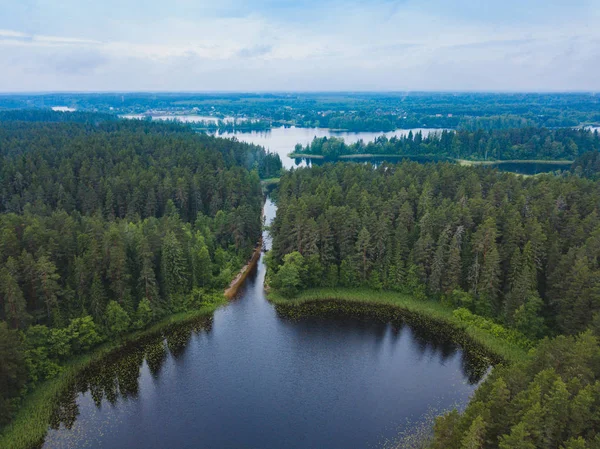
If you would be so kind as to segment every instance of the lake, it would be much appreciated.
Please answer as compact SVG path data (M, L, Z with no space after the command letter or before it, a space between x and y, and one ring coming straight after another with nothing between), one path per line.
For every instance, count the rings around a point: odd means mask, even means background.
M307 158L291 158L287 155L293 152L296 144L307 145L315 138L328 137L343 138L346 143L351 144L361 140L365 142L370 142L383 135L387 138L405 136L410 132L415 133L420 132L425 136L432 133L441 133L443 129L418 128L410 129L401 129L389 132L339 132L324 128L277 127L270 130L245 132L238 131L230 132L216 132L211 134L219 137L228 138L235 138L243 142L259 145L279 155L285 168L290 168L323 163L321 159ZM560 170L569 170L571 163L559 164L536 162L504 162L498 164L488 165L501 171L512 172L525 175L532 175ZM418 162L431 162L447 160L421 156L392 158L388 157L355 158L349 157L345 161L380 163L384 161L393 162L409 159ZM158 120L177 120L187 123L203 121L218 121L216 117L206 117L194 115L157 115L152 118ZM123 118L144 118L144 115L127 115ZM226 117L224 121L229 122L233 121L233 117Z
M300 143L304 146L310 143L314 137L334 137L343 138L346 143L354 143L360 140L367 142L373 141L384 134L388 139L394 136L403 136L412 131L413 134L420 132L425 136L431 133L441 133L444 129L431 129L419 128L398 130L384 133L380 132L337 132L324 128L297 128L293 127L287 128L281 127L266 131L240 132L231 132L215 133L218 137L230 138L235 137L240 141L260 145L280 156L284 167L289 168L324 163L323 159L307 158L291 158L287 155L293 152L296 144ZM501 171L512 172L527 175L531 175L559 170L569 170L571 163L559 164L536 162L503 162L498 164L488 165ZM445 158L440 158L421 156L408 157L404 156L392 157L386 156L365 158L346 157L340 160L359 162L369 162L376 165L384 161L391 162L398 162L404 159L408 159L423 163L449 160Z
M473 366L473 359L445 337L431 338L424 331L399 322L389 323L366 317L350 316L314 316L290 320L280 315L266 299L263 287L265 268L262 258L237 298L215 312L214 317L179 327L165 338L157 337L108 359L81 376L57 408L43 448L236 448L372 448L384 446L430 414L465 404L486 370L479 361ZM268 200L265 207L266 223L274 216L275 206ZM271 243L266 235L265 247Z
M295 145L299 143L304 146L310 143L315 137L319 138L324 137L334 137L343 138L346 143L350 144L362 140L366 142L374 141L378 137L384 135L389 138L407 135L411 131L414 133L421 131L424 136L434 132L441 132L443 129L406 129L383 133L384 132L336 132L326 128L310 128L280 127L265 131L239 132L230 132L216 133L215 136L227 138L235 137L240 141L259 145L279 155L285 168L291 168L300 165L304 165L304 161L296 160L287 156L294 151Z

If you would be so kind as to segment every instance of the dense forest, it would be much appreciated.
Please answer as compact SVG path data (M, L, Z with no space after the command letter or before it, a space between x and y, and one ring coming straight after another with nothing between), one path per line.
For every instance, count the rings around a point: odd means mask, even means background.
M579 336L543 340L529 362L498 370L483 384L464 415L454 412L437 422L435 448L530 448L541 447L588 448L596 440L600 369L599 345L590 332L600 335L599 266L600 248L600 183L575 176L542 176L526 178L485 168L463 167L449 163L427 164L408 162L396 165L340 164L298 169L283 176L277 193L278 211L272 226L273 248L268 257L271 286L291 298L303 289L314 287L364 287L402 291L421 299L432 298L471 316L492 320L532 341L561 334Z
M133 329L141 329L167 314L194 309L213 301L214 292L221 292L250 256L262 232L260 176L275 176L281 168L279 157L265 152L264 148L194 133L191 129L177 124L106 120L104 116L22 113L1 116L0 138L0 320L0 424L7 422L22 396L40 382L57 375L68 358ZM63 122L66 116L80 122Z
M474 448L525 449L547 448L566 449L594 449L600 446L600 417L598 413L600 402L600 349L598 337L588 332L577 336L560 336L552 340L546 339L541 342L527 361L510 366L495 368L488 379L478 388L463 414L453 411L438 419L435 425L434 436L430 449L470 449Z
M422 156L441 158L478 160L572 160L585 153L600 150L600 137L597 131L565 128L552 130L543 128L519 128L510 130L444 131L423 136L421 132L414 133L410 132L405 136L388 138L384 135L367 144L362 141L352 144L345 144L342 138L316 138L307 146L296 145L295 154L322 156L327 160L335 160L342 156L365 154L371 155Z
M463 167L448 163L432 164L404 163L396 165L383 165L375 169L369 165L345 164L299 169L283 176L278 191L278 212L272 226L274 236L272 262L286 269L302 263L298 288L327 284L353 287L359 285L390 289L410 289L414 292L431 295L516 328L533 338L559 333L575 334L595 324L600 307L594 300L600 271L596 241L600 233L600 221L597 208L600 203L600 190L597 183L579 178L546 176L525 178L489 169ZM274 275L274 281L288 289L295 285Z
M509 129L445 131L425 137L420 134L348 145L336 138L318 139L298 151L334 160L343 155L366 154L420 155L472 160L575 159L570 174L523 177L483 167L466 167L451 163L351 164L328 164L281 173L281 159L257 146L196 133L192 127L168 121L120 120L111 114L53 112L48 110L0 110L0 427L10 421L24 396L45 380L58 376L72 357L176 313L216 303L222 291L248 259L261 235L262 179L282 176L275 194L279 210L271 228L274 246L266 258L269 284L287 298L311 287L342 287L405 292L420 300L438 301L469 321L495 326L515 344L535 349L526 361L496 369L482 385L464 413L451 412L436 421L433 448L533 448L580 449L600 447L598 413L600 401L600 225L599 136L597 131L519 127ZM248 122L248 126L264 127L266 122Z
M599 98L595 94L577 93L564 94L554 93L427 93L421 92L349 93L105 93L72 93L0 95L0 109L47 108L54 106L66 106L85 111L97 111L114 114L161 112L209 115L219 118L229 117L258 119L275 126L320 127L353 131L389 131L400 128L500 129L526 127L574 127L586 124L600 123Z
M592 151L583 154L576 159L573 163L570 171L579 176L582 176L587 178L596 179L600 176L600 152L596 151Z

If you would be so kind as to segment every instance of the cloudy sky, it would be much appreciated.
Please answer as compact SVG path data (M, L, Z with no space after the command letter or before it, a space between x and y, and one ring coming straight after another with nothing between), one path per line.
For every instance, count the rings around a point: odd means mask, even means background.
M403 90L600 91L600 0L181 0L0 0L0 92L27 91L182 91Z

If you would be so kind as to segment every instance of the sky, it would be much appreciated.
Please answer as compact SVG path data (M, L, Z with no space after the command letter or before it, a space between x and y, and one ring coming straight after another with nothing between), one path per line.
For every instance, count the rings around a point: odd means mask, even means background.
M213 0L99 0L0 0L0 92L79 91L415 91L600 91L600 0Z

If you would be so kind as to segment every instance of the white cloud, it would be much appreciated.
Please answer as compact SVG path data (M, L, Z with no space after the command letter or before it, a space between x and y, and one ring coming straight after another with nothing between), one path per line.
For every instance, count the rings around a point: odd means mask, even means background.
M37 33L26 33L16 29L0 29L0 64L7 68L0 73L0 91L41 90L354 90L366 89L401 90L600 90L600 79L593 75L600 69L600 28L592 25L599 12L586 2L566 8L550 0L526 26L500 13L514 6L514 0L494 4L482 17L473 17L474 11L466 0L457 1L456 12L439 0L392 2L343 3L336 0L312 5L312 10L291 5L274 13L268 1L262 10L252 11L234 1L220 8L207 9L187 0L175 0L178 5L187 5L191 12L152 17L101 17L85 31L82 24L65 25L62 35L46 28Z

